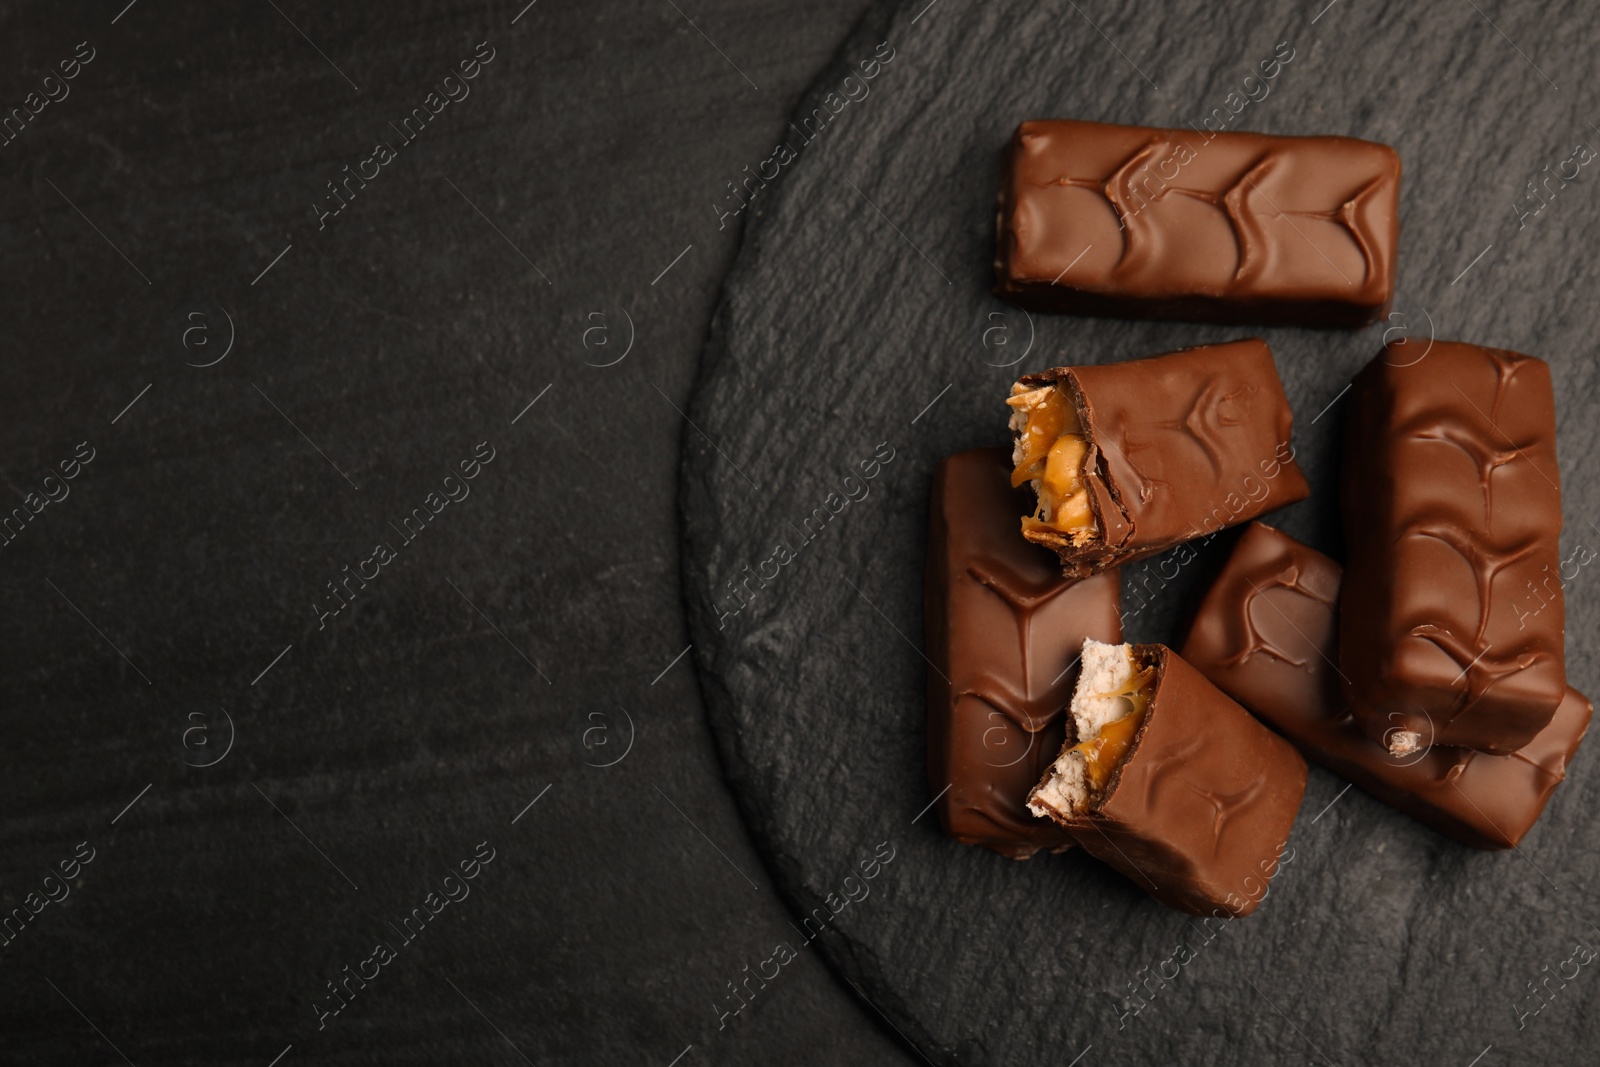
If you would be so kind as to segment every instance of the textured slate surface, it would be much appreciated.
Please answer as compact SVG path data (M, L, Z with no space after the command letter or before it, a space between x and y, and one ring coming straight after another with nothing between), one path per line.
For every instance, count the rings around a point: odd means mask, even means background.
M737 233L711 212L725 179L766 154L796 99L861 12L862 0L788 2L541 0L193 5L109 1L0 7L0 115L7 115L86 39L97 55L0 155L0 482L10 510L86 439L97 456L0 556L0 914L10 915L83 840L96 850L63 902L49 904L0 950L0 1063L23 1065L245 1065L356 1064L700 1064L917 1062L879 1018L807 951L747 1009L720 1026L715 1002L789 930L724 784L687 657L676 558L676 465L685 399ZM322 231L311 206L484 40L497 57ZM342 977L486 839L496 859L322 1029L313 1008ZM408 548L392 528L485 439L499 454ZM322 629L312 605L385 539L401 556Z
M685 437L682 482L690 627L725 765L762 851L798 913L821 906L879 841L897 850L865 899L843 904L818 940L829 957L932 1061L965 1064L1039 1062L1081 1063L1437 1062L1542 1063L1578 1058L1593 1046L1600 984L1574 943L1597 936L1585 890L1600 874L1596 752L1585 751L1520 853L1484 854L1455 845L1315 768L1292 841L1295 852L1259 913L1207 934L1082 854L1016 863L942 839L924 809L920 584L928 475L939 455L1004 439L1004 389L1016 374L1060 363L1115 360L1258 332L1232 328L1026 316L987 295L999 148L1020 119L1059 116L1170 126L1201 121L1285 40L1295 56L1227 128L1362 136L1394 144L1404 160L1399 318L1356 334L1267 329L1297 419L1296 440L1315 495L1275 518L1289 532L1341 556L1334 501L1341 392L1391 329L1523 350L1549 359L1557 382L1565 508L1564 558L1600 545L1594 300L1600 200L1589 166L1535 205L1525 184L1597 138L1590 57L1600 44L1600 24L1583 5L1166 4L1159 17L1127 3L916 2L880 8L843 47L799 111L806 115L884 40L895 59L813 139L751 205L760 213L729 276L689 415L705 435ZM1227 545L1223 537L1169 583L1147 562L1126 575L1133 636L1168 640ZM1569 673L1579 687L1600 688L1591 654L1600 621L1600 578L1587 566L1568 584ZM883 441L895 457L847 500L845 477ZM797 526L833 493L837 514L810 540ZM1560 971L1545 998L1531 999L1529 984ZM1142 1009L1128 995L1148 979Z

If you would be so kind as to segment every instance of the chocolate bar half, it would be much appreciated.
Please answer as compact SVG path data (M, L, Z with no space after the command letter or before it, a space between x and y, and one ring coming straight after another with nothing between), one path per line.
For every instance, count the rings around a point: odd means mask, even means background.
M1012 386L1013 485L1032 484L1038 507L1021 521L1023 537L1057 551L1065 574L1081 577L1202 537L1307 497L1309 490L1290 441L1292 418L1268 345L1257 338L1202 346L1145 359L1106 365L1057 368L1023 377Z
M1063 578L1051 554L1020 537L1017 523L1032 505L1027 491L1010 486L1010 465L1004 448L985 448L954 454L940 463L933 478L926 578L925 624L927 656L928 778L940 819L949 836L1022 860L1042 849L1062 851L1074 843L1064 829L1027 811L1026 795L1062 746L1067 726L1065 709L1077 677L1075 665L1084 637L1121 640L1119 577L1111 571L1080 582Z
M1388 345L1355 379L1347 428L1342 497L1348 554L1340 623L1340 661L1347 703L1363 731L1398 754L1435 743L1506 755L1525 746L1548 724L1567 692L1564 664L1564 609L1558 580L1562 513L1549 366L1534 357L1468 344L1435 341L1418 357L1416 343ZM1528 596L1543 587L1550 599Z
M1579 691L1569 688L1551 723L1520 751L1501 757L1443 745L1397 757L1365 735L1351 719L1338 689L1336 609L1342 570L1334 560L1265 524L1252 523L1243 531L1229 559L1202 602L1182 649L1182 656L1223 690L1280 732L1308 758L1440 832L1477 848L1500 849L1516 846L1540 816L1591 722L1592 705Z
M1286 137L1244 132L1210 133L1060 120L1022 122L1009 145L998 201L994 294L1034 310L1090 315L1356 328L1383 318L1392 300L1398 239L1399 156L1389 146L1342 137Z
M1265 898L1270 880L1282 860L1307 781L1307 763L1285 740L1266 728L1174 652L1162 645L1115 645L1086 641L1079 679L1070 706L1077 742L1066 746L1028 798L1031 809L1064 825L1087 851L1122 872L1165 905L1196 914L1248 914Z

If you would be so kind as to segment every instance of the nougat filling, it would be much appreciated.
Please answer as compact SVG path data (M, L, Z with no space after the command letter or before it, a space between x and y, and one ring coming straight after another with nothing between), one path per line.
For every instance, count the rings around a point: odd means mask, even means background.
M1081 815L1102 797L1113 775L1127 757L1151 702L1155 664L1141 661L1129 644L1111 645L1089 640L1085 641L1080 677L1069 708L1080 741L1064 748L1028 800L1034 814L1070 818Z

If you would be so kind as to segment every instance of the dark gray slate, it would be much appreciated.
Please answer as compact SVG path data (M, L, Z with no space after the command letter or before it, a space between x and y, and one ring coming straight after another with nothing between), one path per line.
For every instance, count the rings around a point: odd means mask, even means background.
M796 101L867 4L852 0L612 0L394 0L380 4L29 3L0 6L0 113L8 117L86 39L97 56L0 154L0 493L6 515L86 439L97 457L0 555L0 910L8 918L84 840L97 851L71 890L0 947L0 1066L268 1067L321 1067L682 1067L921 1062L812 952L724 1027L713 1002L789 928L724 785L687 656L677 561L676 471L687 393L737 236L708 210L722 180L769 147ZM323 231L311 205L487 39L497 58ZM498 856L341 1014L320 1028L315 1005L484 840ZM498 456L409 548L393 529L483 439ZM385 538L403 555L323 629L311 605ZM638 341L620 362L626 309Z
M944 1063L1068 1062L1092 1045L1084 1063L1348 1062L1465 1064L1493 1044L1488 1062L1560 1062L1593 1045L1600 979L1583 966L1536 1015L1527 985L1569 965L1576 939L1595 936L1584 888L1599 875L1595 753L1585 751L1520 853L1483 854L1450 842L1314 769L1287 865L1261 911L1208 937L1088 857L1076 854L1019 864L942 839L925 808L920 582L929 472L942 454L1004 439L1002 395L1015 374L1061 363L1115 360L1248 334L1245 329L1023 315L988 294L998 152L1018 120L1049 115L1174 126L1205 117L1285 40L1295 58L1229 128L1361 136L1394 144L1405 161L1400 318L1355 334L1266 329L1297 417L1296 438L1315 495L1275 518L1289 532L1339 554L1335 496L1341 391L1391 328L1527 351L1551 360L1557 381L1566 505L1565 555L1596 545L1594 303L1600 198L1588 168L1520 229L1515 208L1528 180L1597 136L1589 74L1600 26L1583 5L1446 5L1168 4L1158 17L1129 4L915 2L871 15L816 84L802 115L887 39L896 57L757 198L707 349L682 462L686 585L697 658L727 770L760 846L797 912L815 909L881 841L896 851L863 900L845 904L816 943L928 1058ZM1184 614L1229 545L1224 536L1129 620L1136 638L1175 640ZM1598 570L1584 568L1568 589L1571 677L1593 692ZM802 543L796 528L883 441L895 456L815 539ZM1196 955L1135 1014L1118 1020L1130 984L1161 969L1183 941ZM795 557L743 606L729 588L783 543ZM1154 563L1130 568L1125 588L1155 577Z

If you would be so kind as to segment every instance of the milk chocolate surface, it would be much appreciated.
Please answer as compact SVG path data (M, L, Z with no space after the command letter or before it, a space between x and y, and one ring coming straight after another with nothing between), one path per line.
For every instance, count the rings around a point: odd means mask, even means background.
M1059 386L1070 396L1089 449L1081 467L1096 525L1092 536L1082 537L1043 527L1027 530L1026 537L1057 551L1066 574L1083 576L1164 550L1305 498L1309 491L1291 444L1292 418L1269 347L1259 338L1187 349L1150 358L1106 365L1057 368L1021 378L1019 387Z
M1398 239L1399 156L1385 145L1342 137L1283 137L1244 132L1215 133L1053 120L1023 122L1008 147L998 206L995 294L1030 309L1102 316L1171 318L1202 321L1359 327L1384 317L1392 298Z
M1540 816L1583 737L1591 717L1591 703L1575 689L1568 689L1551 723L1520 751L1504 757L1444 746L1396 757L1357 728L1343 702L1337 670L1337 604L1342 570L1335 561L1271 527L1254 522L1245 529L1227 563L1200 605L1181 654L1210 680L1281 733L1309 759L1448 836L1483 849L1507 848L1518 844Z
M1113 643L1121 640L1119 576L1111 571L1080 582L1063 578L1052 554L1022 539L1018 521L1032 506L1028 491L1010 487L1008 453L1002 448L984 448L950 455L936 469L932 487L925 609L928 717L928 779L942 825L953 838L1023 860L1042 849L1060 851L1074 843L1066 830L1027 811L1026 796L1066 740L1066 706L1078 676L1074 665L1085 636Z
M1165 645L1136 645L1134 656L1155 667L1148 707L1130 749L1102 795L1082 815L1061 820L1085 850L1123 873L1165 905L1194 914L1249 914L1263 900L1287 843L1307 782L1307 766L1301 755Z
M1357 376L1351 398L1341 492L1349 553L1340 619L1340 661L1347 703L1366 735L1382 742L1401 730L1419 734L1422 744L1459 746L1502 755L1520 749L1546 727L1566 694L1559 550L1562 516L1551 382L1548 365L1528 355L1436 340L1419 359L1417 343L1390 345Z

